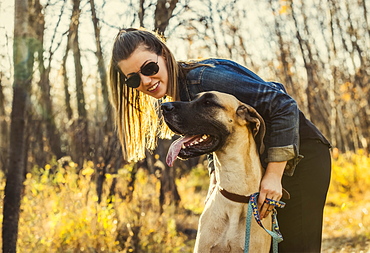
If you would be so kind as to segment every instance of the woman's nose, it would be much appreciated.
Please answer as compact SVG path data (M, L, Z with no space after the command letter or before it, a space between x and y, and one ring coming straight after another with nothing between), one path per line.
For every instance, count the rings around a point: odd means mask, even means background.
M151 78L150 76L146 76L140 73L139 75L140 75L141 80L142 84L146 86L146 85L150 84L152 79Z

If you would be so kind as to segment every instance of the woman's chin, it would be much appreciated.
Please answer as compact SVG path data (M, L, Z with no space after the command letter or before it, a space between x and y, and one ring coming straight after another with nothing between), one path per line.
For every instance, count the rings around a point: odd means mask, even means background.
M166 94L167 91L166 90L164 86L163 85L159 85L159 87L155 90L149 93L149 95L150 95L155 98L158 99L163 98Z

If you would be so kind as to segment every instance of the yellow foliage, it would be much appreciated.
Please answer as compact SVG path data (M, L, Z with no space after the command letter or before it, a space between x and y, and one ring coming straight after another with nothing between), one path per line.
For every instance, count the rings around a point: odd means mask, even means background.
M370 160L369 155L363 150L359 150L355 153L335 154L333 159L332 176L324 214L324 238L348 238L347 243L350 245L345 245L346 242L339 248L341 252L363 252L361 247L366 241L370 241Z
M46 253L61 252L125 252L143 252L191 252L192 246L186 245L186 236L177 230L179 213L175 206L167 206L163 213L159 213L158 196L158 180L144 171L140 170L137 175L133 200L129 202L119 196L126 195L129 172L133 169L125 167L116 175L107 174L103 190L102 203L97 204L96 186L94 176L94 163L86 162L81 170L77 173L77 165L71 162L68 166L62 167L54 163L49 164L42 168L35 167L31 172L26 174L26 178L24 183L25 189L21 204L21 211L19 223L18 246L18 252L26 253L31 252ZM116 195L108 198L109 191L113 178L117 178ZM4 189L5 181L4 175L0 175L0 186ZM130 238L137 236L137 245L130 244ZM0 215L0 223L4 217Z
M362 200L365 192L370 192L370 158L363 150L359 150L355 153L339 154L337 158L334 158L333 162L332 171L332 176L329 194L328 197L328 202L337 203L339 206L341 202Z
M197 167L193 168L189 175L189 176L179 179L175 182L177 183L179 192L181 192L182 204L186 209L190 210L194 213L200 215L202 212L204 207L204 203L207 193L209 184L209 180L208 171L204 166L198 165Z
M71 163L63 168L54 161L42 168L35 168L27 174L24 184L25 190L22 198L18 240L18 252L54 253L65 252L138 252L193 252L194 238L189 238L183 233L185 228L196 230L200 213L202 212L209 182L208 171L201 165L193 169L189 175L176 181L181 198L180 206L167 205L161 214L159 204L159 179L140 169L136 175L135 185L129 189L128 184L131 180L132 165L127 165L114 175L108 174L103 189L102 202L97 204L94 164L87 162L77 174L77 164ZM333 153L333 165L332 178L325 210L324 223L324 239L351 235L370 239L370 179L370 158L362 149L354 153L342 154L338 152ZM109 191L114 179L116 180L116 194L109 197ZM4 175L0 175L0 189L4 189L5 183ZM132 191L132 201L127 201L123 196ZM0 215L0 223L4 217Z

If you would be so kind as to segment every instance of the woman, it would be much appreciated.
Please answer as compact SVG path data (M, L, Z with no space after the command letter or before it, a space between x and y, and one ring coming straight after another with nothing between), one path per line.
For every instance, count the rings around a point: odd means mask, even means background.
M299 110L295 101L286 92L282 84L271 82L266 82L246 68L232 61L223 59L208 59L195 62L177 62L161 37L154 33L141 29L121 29L114 42L110 67L110 87L118 131L126 160L140 159L144 156L145 148L154 148L156 137L169 136L169 131L158 114L158 101L192 100L197 93L214 90L231 94L243 102L253 106L265 120L267 130L265 140L266 151L260 158L266 170L260 185L259 208L261 217L266 217L273 207L263 203L266 198L278 200L282 197L282 185L291 195L291 199L285 200L287 204L285 208L278 211L279 226L285 240L279 246L279 252L320 252L322 233L323 210L330 179L331 163L329 148L330 144L320 132ZM211 170L211 183L214 179Z

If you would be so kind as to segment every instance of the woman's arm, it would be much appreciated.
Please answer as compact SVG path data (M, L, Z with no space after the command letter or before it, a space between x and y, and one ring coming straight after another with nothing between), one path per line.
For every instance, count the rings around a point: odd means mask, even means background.
M266 210L270 210L274 207L264 203L265 199L267 198L275 200L280 200L282 196L282 185L281 181L287 161L281 162L269 162L264 175L261 181L260 186L260 190L258 202L258 208L260 212L260 217L264 218L270 213Z
M191 99L199 92L214 90L231 94L235 96L241 101L254 107L264 119L266 124L266 133L264 141L266 152L261 155L261 161L266 168L268 163L273 162L288 161L285 170L285 174L292 175L295 167L300 159L298 151L299 133L299 110L296 101L290 96L286 92L284 88L281 84L270 82L265 82L255 74L246 68L234 62L220 59L208 59L202 63L213 64L214 67L202 67L194 69L188 73L186 89L184 89Z
M251 71L244 67L234 62L220 59L211 59L203 62L214 65L214 67L203 67L197 68L189 72L187 76L186 92L190 100L199 92L214 90L231 94L235 96L241 101L254 107L264 119L266 124L266 133L264 141L266 150L261 156L261 161L266 168L266 172L261 181L260 189L259 206L262 217L266 216L266 210L271 207L267 205L263 205L263 201L267 198L275 200L280 200L282 193L282 185L281 181L283 173L291 176L294 172L295 167L301 158L299 155L299 110L296 101L290 96L286 92L282 84L271 82L266 82Z

